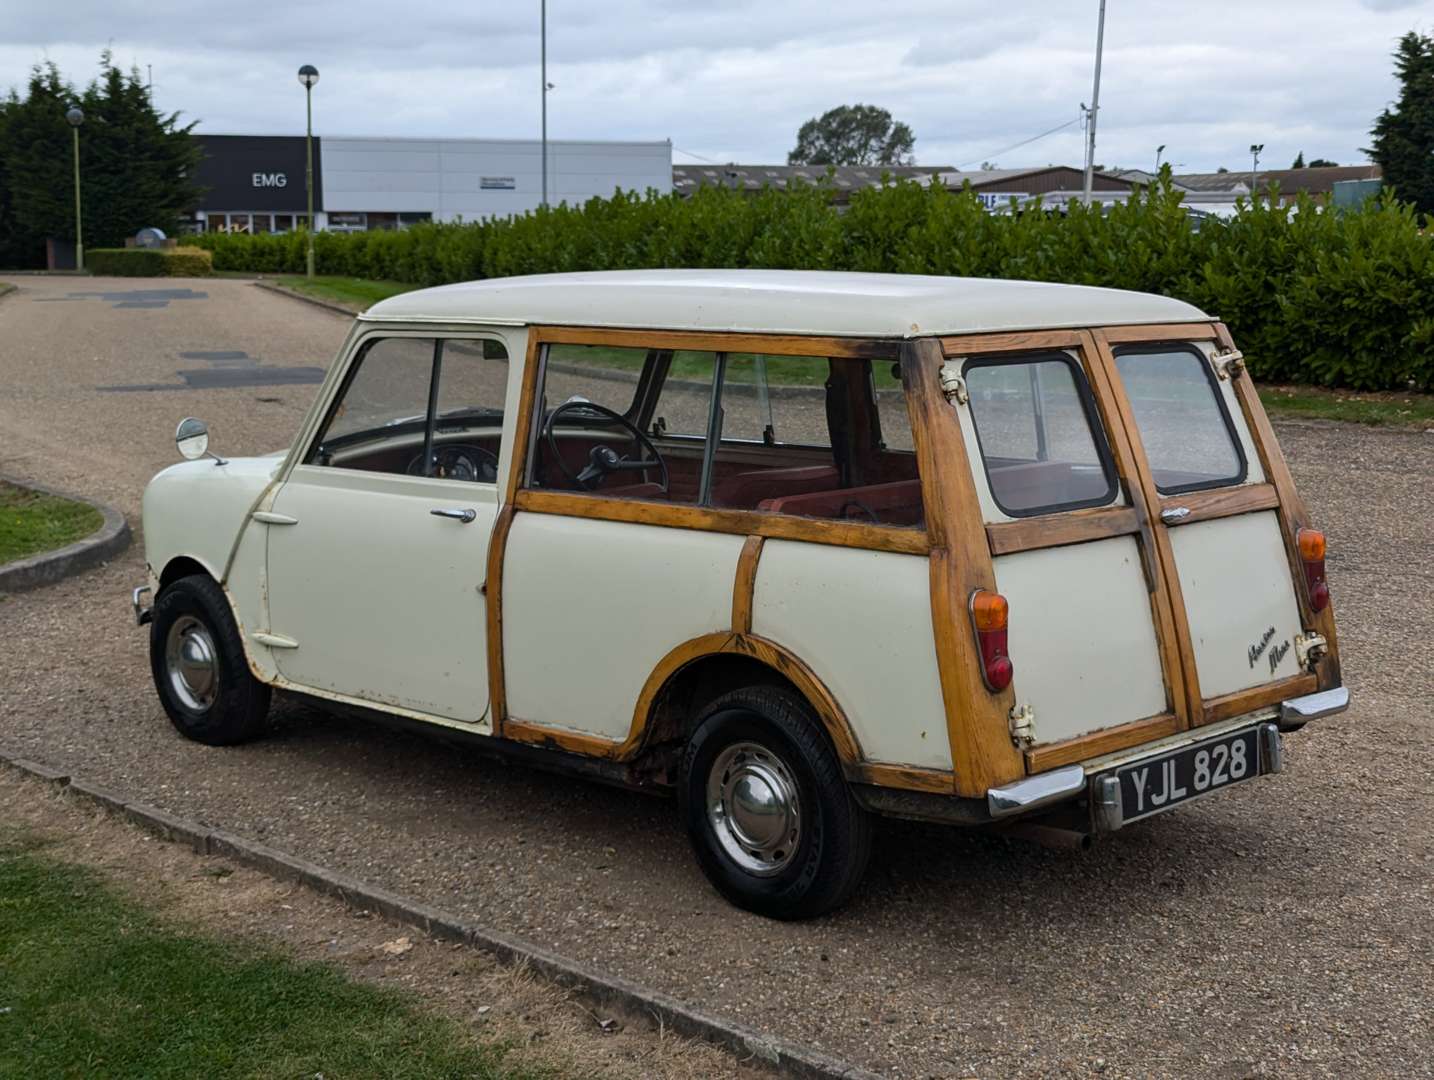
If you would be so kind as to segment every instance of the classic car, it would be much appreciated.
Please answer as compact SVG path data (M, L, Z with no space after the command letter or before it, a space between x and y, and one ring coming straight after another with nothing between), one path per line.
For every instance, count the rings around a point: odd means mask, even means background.
M1015 281L784 271L635 271L508 278L415 291L380 302L358 317L287 452L245 459L214 456L205 424L186 418L176 437L185 460L156 475L143 497L149 581L134 592L161 704L181 734L220 746L261 735L274 689L342 710L423 726L537 764L673 793L702 870L731 902L776 918L810 917L842 905L859 885L878 814L1002 830L1070 846L1282 768L1282 734L1346 707L1321 534L1301 501L1241 356L1223 324L1176 299L1111 290Z

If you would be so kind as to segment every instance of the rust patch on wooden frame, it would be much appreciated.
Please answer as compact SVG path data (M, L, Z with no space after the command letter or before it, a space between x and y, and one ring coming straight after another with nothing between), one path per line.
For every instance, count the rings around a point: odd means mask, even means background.
M1162 738L1182 730L1179 718L1171 712L1092 732L1059 742L1033 747L1024 752L1029 772L1036 773L1060 766L1079 762Z

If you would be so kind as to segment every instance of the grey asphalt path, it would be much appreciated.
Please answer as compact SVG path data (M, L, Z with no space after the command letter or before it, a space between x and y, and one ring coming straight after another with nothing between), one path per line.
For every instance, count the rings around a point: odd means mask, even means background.
M274 737L247 747L216 751L183 741L167 725L149 682L144 635L130 625L127 590L143 576L139 546L111 567L0 604L0 741L171 811L234 831L478 920L871 1068L906 1077L1166 1076L1402 1077L1434 1075L1434 793L1429 752L1434 681L1434 435L1311 423L1278 427L1298 480L1330 538L1330 570L1354 709L1287 739L1287 772L1127 829L1084 857L935 827L885 823L864 889L847 911L809 924L772 924L728 907L704 884L666 802L491 761L423 738L286 706ZM144 480L175 458L170 433L189 412L211 421L216 449L240 455L284 446L312 395L313 386L101 392L96 386L179 381L180 351L240 351L273 365L325 365L345 333L344 319L236 281L177 282L207 297L132 308L101 299L49 300L81 289L73 279L26 278L0 306L0 471L31 475L112 503L136 518ZM134 290L136 283L93 280L83 289Z

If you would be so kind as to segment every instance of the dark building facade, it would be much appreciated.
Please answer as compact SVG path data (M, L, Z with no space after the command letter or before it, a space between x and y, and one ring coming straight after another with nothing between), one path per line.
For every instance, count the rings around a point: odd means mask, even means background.
M307 210L305 137L299 136L258 136L197 134L205 154L197 172L197 182L204 191L191 224L195 231L284 232L303 224ZM313 138L314 206L316 218L323 209L321 138Z

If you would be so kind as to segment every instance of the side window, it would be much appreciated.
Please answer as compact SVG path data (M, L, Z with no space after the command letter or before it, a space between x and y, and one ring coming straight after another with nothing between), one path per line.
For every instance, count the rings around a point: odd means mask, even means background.
M905 400L890 360L874 365L866 360L804 356L733 354L722 386L722 440L716 456L711 497L713 506L906 528L924 527L924 512Z
M1117 349L1116 362L1159 492L1169 494L1242 483L1248 466L1214 376L1205 357L1193 347L1166 347Z
M492 340L452 340L410 337L376 338L364 344L305 461L309 465L489 483L496 483L508 369L503 344Z
M992 497L1005 514L1018 517L1108 504L1116 495L1114 469L1099 430L1092 401L1082 373L1067 354L1052 354L1011 360L977 359L967 364L964 375L970 396L969 405Z
M545 349L530 463L529 487L683 504L697 503L702 480L716 353L586 345L550 344Z

